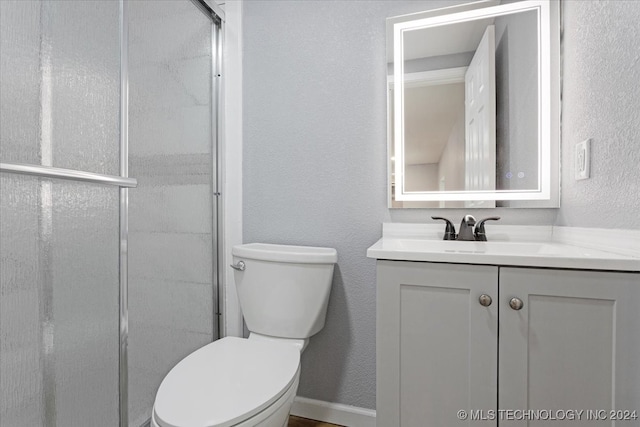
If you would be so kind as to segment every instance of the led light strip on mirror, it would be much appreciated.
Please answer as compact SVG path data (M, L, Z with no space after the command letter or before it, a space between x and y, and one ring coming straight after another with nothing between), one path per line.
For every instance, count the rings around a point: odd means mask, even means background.
M450 7L444 14L434 16L432 11L412 16L389 18L388 23L388 37L392 38L393 52L393 77L389 83L393 88L393 96L388 99L393 108L393 135L389 150L395 158L389 164L393 173L389 173L390 198L399 201L475 201L492 200L531 201L543 201L546 207L558 206L559 200L559 148L560 138L559 37L559 12L558 1L526 0L497 6L480 7L476 9ZM405 135L405 89L411 86L411 82L405 80L405 36L416 30L427 29L514 14L521 12L536 12L538 22L536 38L539 48L537 55L539 70L538 80L534 82L538 88L536 128L539 134L537 156L537 182L530 188L497 190L495 185L491 188L431 191L407 191L405 184L405 155L404 151Z

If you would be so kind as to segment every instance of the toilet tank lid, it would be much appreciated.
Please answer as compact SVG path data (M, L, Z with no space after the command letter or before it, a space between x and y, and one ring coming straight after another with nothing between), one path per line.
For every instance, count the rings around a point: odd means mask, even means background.
M333 264L337 262L337 251L332 248L321 247L299 246L258 243L250 243L234 246L232 250L232 255L243 258L249 259L278 262L302 263L321 264Z

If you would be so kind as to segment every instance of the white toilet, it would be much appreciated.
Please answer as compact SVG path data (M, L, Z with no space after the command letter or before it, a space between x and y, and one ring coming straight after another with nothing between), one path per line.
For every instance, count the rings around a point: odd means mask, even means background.
M290 408L297 391L300 372L300 356L310 337L323 329L337 254L336 249L252 243L235 246L232 251L235 271L235 281L242 311L250 335L248 339L227 337L202 347L178 363L165 377L156 394L151 423L151 427L251 427L255 426L282 427L287 425Z

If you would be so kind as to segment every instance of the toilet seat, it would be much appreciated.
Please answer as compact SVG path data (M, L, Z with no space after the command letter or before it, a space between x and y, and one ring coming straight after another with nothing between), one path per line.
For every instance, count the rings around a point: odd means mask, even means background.
M226 337L205 346L186 357L169 372L158 389L155 402L153 417L160 427L226 427L233 426L259 413L271 405L285 393L297 379L300 362L300 353L297 348L283 343L259 341L232 337Z

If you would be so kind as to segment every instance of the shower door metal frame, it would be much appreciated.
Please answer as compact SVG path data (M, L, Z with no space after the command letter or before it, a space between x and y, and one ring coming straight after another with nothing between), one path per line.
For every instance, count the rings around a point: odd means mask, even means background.
M223 252L221 222L222 214L222 196L220 183L222 182L222 163L220 153L220 143L223 133L222 125L223 120L221 112L223 112L223 57L222 53L225 21L224 11L212 0L190 0L211 21L211 89L210 100L212 108L211 126L212 158L212 219L212 263L213 304L214 312L212 329L214 341L221 336L220 323L221 310L220 303L220 256Z
M119 234L120 238L119 247L119 329L119 421L120 427L128 427L129 423L128 416L128 333L129 329L128 320L128 245L129 209L128 188L121 187L120 192L119 221ZM129 151L128 136L129 128L128 124L129 102L128 47L128 4L126 0L120 0L120 132L120 174L123 178L127 178L129 173L128 160Z
M224 12L213 2L202 0L210 7L207 15L211 20L211 97L212 115L211 119L212 157L212 204L212 265L213 307L214 311L213 316L212 333L214 341L221 337L220 324L220 319L222 315L220 303L221 254L223 253L222 224L222 195L221 191L222 173L222 164L220 152L220 143L222 136L222 121L221 112L223 112L222 73L223 56Z

